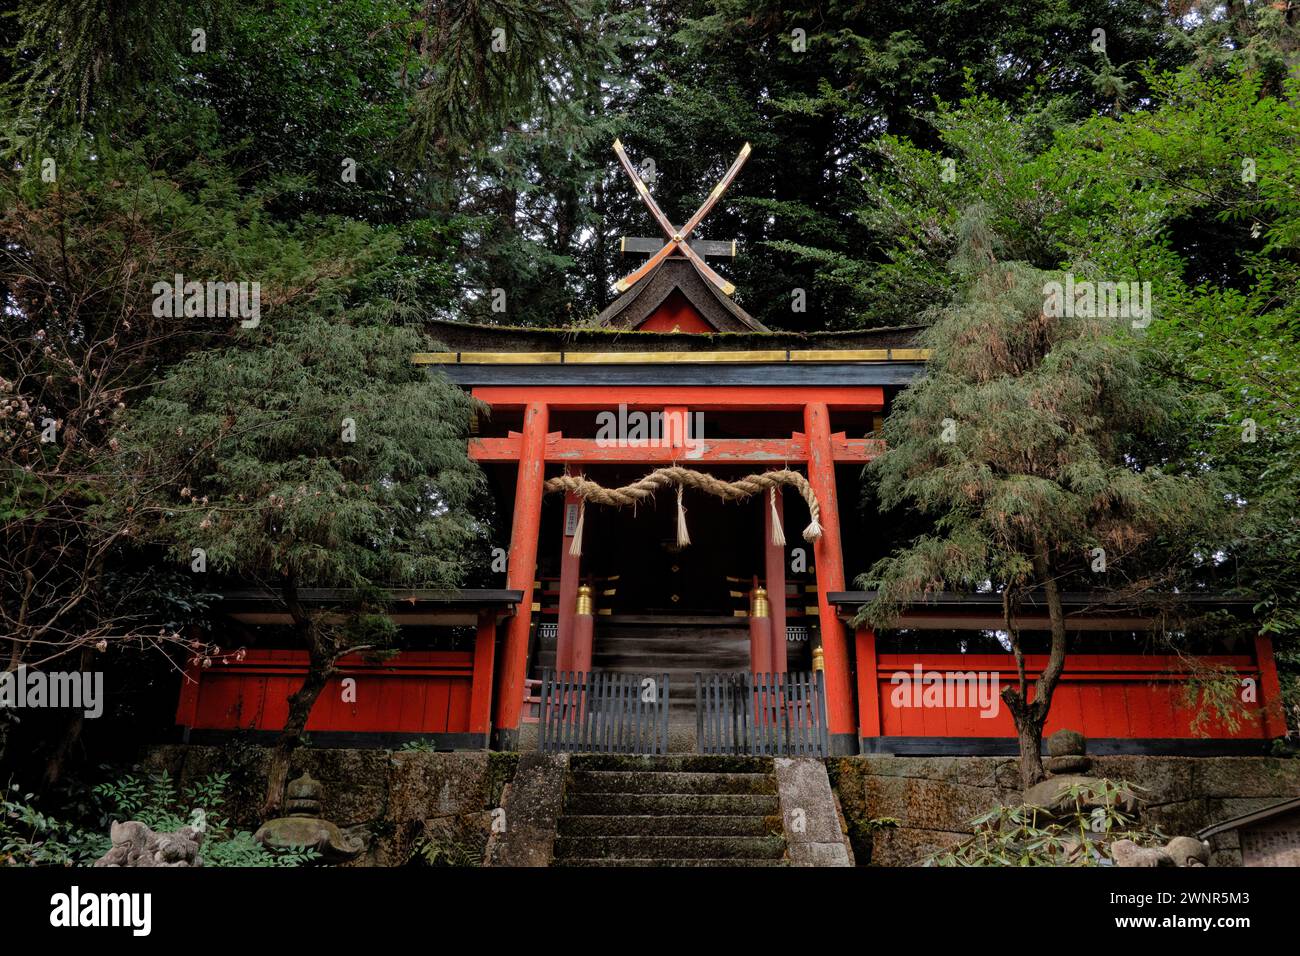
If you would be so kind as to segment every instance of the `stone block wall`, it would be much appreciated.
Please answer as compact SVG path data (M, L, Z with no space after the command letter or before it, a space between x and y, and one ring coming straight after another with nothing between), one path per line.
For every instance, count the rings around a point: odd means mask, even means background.
M291 778L306 770L323 785L322 816L350 834L362 836L368 849L349 866L399 866L411 861L422 846L433 845L436 864L475 865L482 863L491 829L492 811L500 805L502 791L513 775L519 755L482 752L434 752L307 748L294 754ZM213 773L230 773L225 810L238 828L256 830L266 777L267 748L248 745L225 747L169 745L149 749L142 764L146 771L166 770L183 787Z
M1018 761L1009 757L937 757L857 756L827 761L832 781L847 821L858 865L914 866L930 855L957 843L971 833L969 820L1001 803L1020 803ZM1192 835L1215 822L1300 794L1300 760L1263 757L1218 757L1094 756L1091 774L1136 784L1144 802L1143 819L1169 835ZM1240 865L1241 857L1235 834L1224 834L1211 839L1211 865ZM871 822L883 818L897 818L897 827L878 827Z
M306 749L295 753L291 777L306 770L324 785L322 815L343 830L364 837L368 849L351 866L396 866L410 862L423 846L433 845L437 864L478 865L485 860L494 809L502 805L504 787L514 778L521 755L481 752L442 752ZM832 787L841 807L857 865L911 866L969 836L971 819L1001 803L1020 803L1018 763L1011 757L946 757L860 756L826 760ZM1170 836L1192 834L1224 819L1300 795L1300 759L1245 757L1098 756L1093 758L1092 773L1136 785L1145 803L1142 819ZM170 745L150 748L143 761L145 770L166 770L183 786L216 772L230 773L225 811L237 827L256 830L265 779L267 748L250 745L219 747ZM1213 837L1211 865L1241 865L1241 853L1235 832ZM872 826L880 818L896 818L897 827Z

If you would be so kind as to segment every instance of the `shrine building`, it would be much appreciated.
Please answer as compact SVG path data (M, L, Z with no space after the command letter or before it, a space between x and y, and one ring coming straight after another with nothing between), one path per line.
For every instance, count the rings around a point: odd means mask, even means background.
M928 354L914 346L917 326L810 333L773 332L744 310L732 285L709 264L736 255L735 242L702 240L694 234L745 163L747 145L699 210L680 229L667 220L618 142L614 150L664 236L622 240L627 257L647 256L616 287L619 294L591 324L557 330L441 321L429 323L443 350L413 360L468 391L481 403L468 444L509 530L501 589L394 593L393 619L414 628L450 627L454 635L379 664L348 660L339 671L371 689L349 708L326 691L307 725L313 737L390 745L400 739L429 739L440 748L541 748L635 752L994 754L1017 750L1012 718L996 701L998 682L1015 680L1015 660L996 636L1003 623L1000 594L937 594L906 608L895 631L878 634L852 622L872 594L849 589L851 580L892 547L861 495L861 470L886 449L876 436L894 398L924 371ZM1254 688L1238 722L1199 714L1185 662L1153 640L1158 622L1102 594L1064 594L1071 648L1045 733L1067 726L1085 733L1094 752L1251 753L1285 732L1272 646L1265 636L1221 641L1200 659ZM289 648L251 648L242 660L189 673L176 720L194 740L239 730L274 732L306 655ZM1030 595L1019 610L1032 680L1046 663L1047 610ZM284 619L272 596L250 591L228 596L227 614L247 628ZM1178 599L1190 609L1246 610L1246 603L1202 597ZM328 592L306 592L304 599L328 606Z

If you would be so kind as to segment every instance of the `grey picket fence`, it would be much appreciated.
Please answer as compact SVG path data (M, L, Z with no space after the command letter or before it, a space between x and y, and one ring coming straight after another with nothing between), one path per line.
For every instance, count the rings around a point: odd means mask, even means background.
M649 675L602 672L554 672L544 669L539 694L539 749L545 752L652 754L663 754L668 752L669 678L667 674Z
M777 674L725 673L696 674L696 703L697 747L702 754L716 754L826 757L829 753L829 739L826 717L824 673L818 671Z

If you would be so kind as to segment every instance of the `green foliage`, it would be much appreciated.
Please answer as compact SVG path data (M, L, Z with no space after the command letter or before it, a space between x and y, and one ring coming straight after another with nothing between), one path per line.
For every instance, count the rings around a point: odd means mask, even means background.
M455 867L478 866L482 864L482 848L474 843L460 840L437 840L429 839L420 844L415 853L415 859L422 865L433 867Z
M1183 704L1193 715L1189 727L1195 735L1208 735L1208 729L1212 723L1219 722L1230 733L1236 733L1240 726L1244 710L1241 699L1242 685L1241 677L1232 668L1225 666L1208 666L1203 663L1200 667L1192 672L1182 690Z
M1159 832L1141 827L1134 817L1118 809L1120 795L1138 789L1130 784L1102 779L1093 783L1072 785L1064 793L1068 803L1063 812L1048 816L1041 808L1028 805L1012 806L1001 805L972 819L974 835L950 848L930 856L923 863L928 866L1069 866L1080 867L1112 865L1109 846L1116 840L1129 839L1141 846L1162 845L1166 840Z
M464 509L480 478L463 451L470 405L461 390L426 378L410 357L428 345L414 329L379 321L371 309L287 317L258 332L257 347L237 347L198 354L174 370L124 427L122 441L130 465L157 477L157 484L129 503L142 536L158 536L171 543L179 560L187 560L192 547L205 548L210 566L244 578L290 578L317 586L451 584L463 573L467 547L477 530Z
M476 816L449 818L426 828L423 838L418 841L410 858L410 863L420 866L437 867L475 867L483 865L489 835Z
M252 832L232 829L223 811L230 774L213 773L180 790L166 771L142 777L131 773L92 788L99 812L97 823L88 827L44 814L32 804L33 794L27 794L20 799L6 799L0 809L0 865L84 866L93 863L110 849L109 829L112 822L139 821L156 832L171 832L188 825L204 831L199 856L204 866L229 867L299 866L317 859L315 851L295 847L284 851L270 850L255 841Z
M1173 34L1174 43L1200 72L1212 75L1234 71L1255 77L1262 87L1276 93L1281 87L1290 69L1300 62L1300 23L1295 22L1287 6L1274 3L1225 3L1220 0L1200 0L1189 5L1198 13L1191 31Z
M1291 668L1300 627L1300 519L1293 506L1300 493L1300 285L1300 163L1299 79L1286 80L1277 97L1264 93L1265 78L1259 71L1208 75L1187 74L1161 79L1156 88L1164 106L1151 114L1093 122L1063 138L1058 152L1073 256L1093 262L1098 273L1129 266L1151 280L1158 313L1144 344L1152 373L1179 390L1185 413L1174 436L1163 444L1171 465L1215 473L1235 507L1237 520L1211 548L1220 560L1203 574L1213 587L1238 587L1259 598L1254 610L1261 630L1276 636L1282 667Z
M175 0L158 3L106 0L60 0L56 2L26 2L15 11L20 33L18 41L7 53L13 69L0 94L21 125L11 132L38 142L59 131L74 128L90 118L96 109L110 109L149 81L169 75L176 66L183 41L189 39L179 16L186 5Z
M972 277L956 259L968 210L977 208L994 256L1043 271L1068 270L1077 280L1150 281L1155 318L1145 330L1122 339L1137 365L1136 389L1161 397L1162 412L1125 445L1125 460L1135 469L1204 477L1230 507L1182 542L1156 537L1125 559L1123 576L1079 578L1084 585L1156 581L1174 564L1182 563L1187 588L1240 589L1258 596L1256 626L1276 636L1285 679L1300 631L1299 590L1300 519L1293 508L1300 489L1296 383L1300 381L1300 273L1297 266L1300 124L1295 79L1271 83L1235 58L1222 67L1146 76L1152 99L1144 109L1066 122L1050 111L1018 110L981 91L933 115L941 143L930 148L896 136L874 141L881 168L865 177L861 217L887 240L880 256L854 258L836 268L846 285L874 296L878 312L893 309L943 322L942 304L970 295ZM949 550L940 537L931 545L959 564L969 546ZM1113 408L1098 408L1107 424L1126 427ZM915 554L913 581L933 564ZM954 175L944 180L944 159L951 159Z
M1158 433L1170 419L1174 395L1152 388L1126 330L1117 319L1044 315L1045 286L1064 277L1019 264L994 262L985 224L974 214L962 252L974 258L978 271L967 272L968 286L920 339L933 352L926 376L900 395L882 433L891 450L870 468L885 508L909 505L935 518L935 529L873 567L863 582L881 586L881 599L867 611L877 625L888 626L899 603L942 588L1004 591L1045 584L1047 576L1086 573L1085 560L1093 546L1106 548L1113 566L1157 535L1194 533L1213 507L1213 497L1202 479L1143 467L1131 450L1143 436Z
M436 749L431 741L426 739L406 741L399 749L402 752L425 753L433 753Z
M688 216L745 139L757 148L744 174L706 226L712 236L739 239L741 256L724 266L751 312L774 327L811 328L908 323L918 288L881 288L870 273L894 260L893 238L870 222L871 196L857 190L861 175L885 184L898 177L895 163L878 149L882 136L937 151L945 131L933 105L978 94L1003 105L1011 127L1026 119L1040 142L1056 128L1098 114L1147 109L1154 74L1192 60L1210 76L1241 68L1274 93L1295 57L1295 28L1267 4L1238 5L1194 21L1139 0L895 3L663 0L636 6L612 0L573 0L541 5L505 0L436 4L422 0L301 0L272 4L24 0L5 39L12 65L6 138L35 158L46 135L62 148L84 124L98 140L122 144L169 140L205 158L219 155L285 217L332 212L399 229L416 250L444 265L431 307L495 322L485 303L488 289L507 289L509 321L552 325L591 315L610 301L612 280L628 269L615 240L647 230L645 213L607 151L614 134L657 165L656 196L672 218ZM790 289L810 290L810 312L790 312ZM192 49L193 24L206 28L206 51ZM345 158L357 160L356 182L341 177ZM942 192L947 185L928 177L925 188Z
M22 794L18 785L11 785L11 791L0 804L0 865L15 866L69 866L92 862L108 850L108 840L99 834L85 830L74 824L62 821L40 811L31 802L33 794Z
M1262 629L1287 636L1298 633L1296 554L1300 552L1300 526L1293 505L1300 492L1300 433L1296 411L1300 404L1300 223L1300 112L1295 105L1300 84L1293 80L1284 99L1261 96L1257 81L1247 77L1225 80L1172 79L1163 87L1170 106L1150 117L1119 124L1099 122L1093 130L1095 153L1077 152L1069 171L1071 184L1094 218L1123 224L1117 236L1080 232L1080 252L1106 267L1122 256L1152 278L1159 311L1148 341L1153 366L1164 379L1177 383L1193 416L1175 453L1189 467L1208 468L1220 474L1239 506L1241 521L1224 549L1233 556L1238 584L1261 597ZM1192 229L1208 239L1185 251Z
M958 250L963 219L969 209L980 209L997 246L992 251L999 257L1049 269L1058 263L1054 235L1041 226L1061 204L1054 191L1045 187L1040 154L1064 119L1051 109L1018 112L984 93L963 99L958 106L942 108L930 117L941 143L932 151L899 136L886 135L872 141L859 190L856 215L878 238L884 249L879 257L855 258L840 277L871 314L896 312L929 318L957 292L962 275L951 264Z
M602 47L601 32L587 28L596 6L583 0L568 0L542 5L510 0L479 0L449 8L428 1L409 27L413 45L422 52L421 72L412 101L412 123L407 132L414 148L461 149L489 142L514 123L539 117L550 120L571 97L582 97L585 85L599 78L585 74L591 51Z
M239 321L154 314L154 283L181 273L189 279L249 277L261 285L264 321L294 310L338 308L352 294L399 297L399 284L426 284L427 272L404 269L397 236L378 236L365 225L326 215L287 221L269 213L267 196L239 188L237 177L212 154L177 159L176 137L189 132L161 125L153 138L126 146L84 142L59 160L55 183L43 182L38 166L13 166L0 173L0 282L9 308L0 335L0 646L18 662L45 659L87 644L174 632L182 624L200 619L207 602L187 564L183 580L158 571L156 554L133 547L120 489L139 488L142 476L122 454L120 426L160 376L195 350L228 342ZM60 423L55 442L43 442L36 426L46 416Z
M656 158L664 182L655 193L671 219L674 207L688 214L719 165L744 138L756 146L752 159L709 225L711 236L740 239L741 254L730 270L745 308L774 328L820 329L914 323L917 288L905 303L879 287L871 272L894 256L893 242L870 217L875 202L858 188L862 177L903 186L907 173L876 150L882 136L936 150L941 129L930 112L934 104L978 92L1003 105L1004 121L1016 128L1021 116L1038 117L1037 127L1076 120L1113 105L1111 89L1096 90L1086 77L1090 69L1103 70L1103 59L1090 48L1094 28L1106 30L1108 61L1134 101L1146 88L1139 67L1146 61L1173 67L1181 55L1166 47L1171 25L1145 2L1002 2L861 4L727 0L664 6L663 20L679 27L645 61L636 96L629 101L626 143ZM633 228L645 229L633 196L618 184L621 209L632 210ZM808 313L790 312L790 289L808 289ZM927 193L946 190L937 166L923 181ZM805 33L805 49L796 50L795 29ZM947 301L942 295L921 302L921 308Z
M410 195L403 182L387 174L394 164L394 143L406 125L410 94L408 78L417 53L411 47L409 25L413 4L404 0L364 0L342 3L331 0L290 0L273 4L239 4L226 11L209 30L208 52L185 57L184 99L168 108L179 117L190 117L200 110L217 120L213 146L223 152L227 163L242 173L243 182L269 194L280 218L330 212L372 223L398 224ZM355 160L355 181L344 181L344 160Z

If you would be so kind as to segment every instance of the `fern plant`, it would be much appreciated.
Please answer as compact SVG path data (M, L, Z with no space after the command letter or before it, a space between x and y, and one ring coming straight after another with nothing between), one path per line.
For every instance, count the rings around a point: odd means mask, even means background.
M98 785L91 791L102 809L94 827L81 826L41 812L32 804L33 794L14 796L3 801L0 817L0 865L89 865L106 853L112 844L108 833L113 821L136 820L159 832L173 831L185 825L204 831L198 859L207 867L270 867L297 866L317 860L318 852L301 847L273 851L254 840L252 831L235 829L223 812L230 774L212 773L178 791L175 781L165 771L141 777L132 773Z
M18 785L14 783L0 804L0 865L61 866L75 865L84 860L92 861L108 849L108 840L72 824L43 813L32 804L33 793L22 794Z

